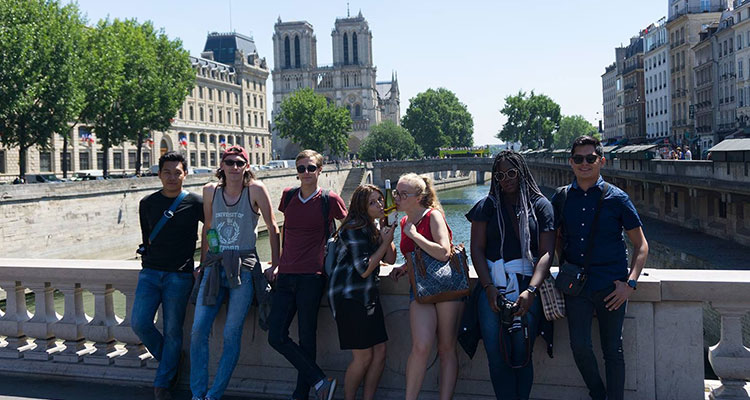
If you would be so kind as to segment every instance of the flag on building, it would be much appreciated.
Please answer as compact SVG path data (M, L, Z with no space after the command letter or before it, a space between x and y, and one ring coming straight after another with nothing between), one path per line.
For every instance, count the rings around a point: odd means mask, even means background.
M188 143L187 137L184 135L180 135L179 140L180 144L184 147L187 147Z
M219 139L220 147L223 149L227 148L226 147L226 139L222 137Z
M256 147L261 147L260 139L257 136L255 139L255 143Z

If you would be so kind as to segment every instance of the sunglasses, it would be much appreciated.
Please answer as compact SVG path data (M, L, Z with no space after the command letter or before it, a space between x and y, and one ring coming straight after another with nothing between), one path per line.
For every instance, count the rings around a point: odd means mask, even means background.
M581 155L573 155L571 158L575 164L582 164L584 160L589 164L593 164L598 161L599 157L599 155L591 154L585 156Z
M509 169L507 172L499 171L494 174L495 178L499 181L503 181L507 179L514 179L518 177L519 173L520 172L516 169Z
M318 166L314 165L306 165L308 166L302 165L300 165L296 167L297 172L300 173L305 173L306 171L310 173L311 173L315 172L318 168Z
M417 196L420 194L418 193L414 193L398 192L400 191L394 189L392 192L393 197L397 199L405 199L409 197Z
M242 160L225 160L223 161L228 167L232 167L236 166L239 168L243 168L246 164L246 162Z

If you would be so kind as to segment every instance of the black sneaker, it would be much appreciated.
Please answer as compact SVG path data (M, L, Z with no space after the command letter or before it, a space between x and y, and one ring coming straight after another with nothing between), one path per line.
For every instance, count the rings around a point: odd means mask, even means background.
M171 394L167 388L159 387L155 387L154 390L154 396L155 400L171 400L173 399L171 395Z
M337 379L328 377L330 378L326 378L323 384L316 392L316 400L332 400L335 394Z

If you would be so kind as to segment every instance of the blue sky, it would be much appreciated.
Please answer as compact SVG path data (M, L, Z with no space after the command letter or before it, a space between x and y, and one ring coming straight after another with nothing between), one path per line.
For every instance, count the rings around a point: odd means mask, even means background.
M602 109L601 75L605 66L614 61L614 47L625 43L642 29L666 15L668 0L560 0L428 1L349 1L349 9L353 16L361 10L373 34L373 58L378 70L378 80L389 80L392 71L398 71L402 116L406 111L410 98L429 88L444 87L454 92L474 117L474 139L476 144L500 143L495 137L505 121L500 113L505 97L521 90L544 93L560 104L564 115L580 114L593 123ZM79 7L92 25L101 18L136 18L140 21L150 20L172 37L180 38L191 55L200 55L208 32L230 30L230 0L205 1L185 0L78 0ZM306 20L313 25L317 37L318 63L322 65L332 63L330 34L336 17L346 17L347 1L248 1L232 0L231 28L237 32L253 36L260 55L273 65L272 42L273 26L279 16L285 21ZM273 84L269 76L269 98Z

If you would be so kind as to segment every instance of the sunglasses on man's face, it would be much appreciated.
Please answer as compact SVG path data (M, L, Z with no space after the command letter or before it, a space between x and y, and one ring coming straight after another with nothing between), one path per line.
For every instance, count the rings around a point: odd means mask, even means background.
M306 171L310 173L316 172L315 171L319 168L315 165L306 165L308 166L302 165L300 165L296 168L298 173L305 173Z
M599 157L599 155L591 154L585 156L581 155L573 155L571 158L575 164L582 164L584 160L589 164L593 164L598 161Z
M224 160L225 165L229 166L227 167L232 167L236 166L239 168L243 168L246 164L246 162L242 160Z

